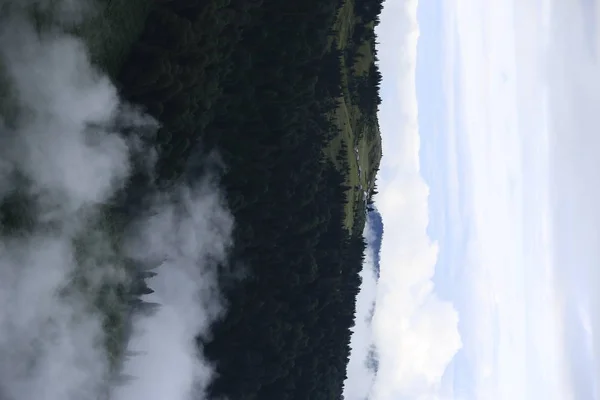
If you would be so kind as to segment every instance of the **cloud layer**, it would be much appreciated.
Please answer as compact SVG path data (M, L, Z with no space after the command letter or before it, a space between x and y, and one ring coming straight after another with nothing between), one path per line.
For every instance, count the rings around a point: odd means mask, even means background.
M600 214L598 207L600 196L600 188L597 177L599 163L600 141L597 133L600 122L597 107L600 97L600 61L598 57L598 46L600 35L600 10L596 2L583 1L568 3L550 0L551 12L549 16L547 59L547 90L551 168L551 191L553 226L553 241L558 244L553 249L554 269L558 279L556 289L561 299L564 311L560 322L565 327L564 338L564 371L562 375L570 390L570 399L597 399L600 395L598 384L600 365L600 320L598 316L600 308L598 261L600 257L598 242L600 238Z
M448 168L462 171L450 186L449 195L456 199L459 192L462 213L458 223L468 227L468 249L456 296L461 315L461 332L464 343L462 362L453 367L470 373L458 384L471 398L508 399L548 398L552 399L591 398L595 385L589 353L590 327L596 309L587 295L596 291L593 272L597 256L594 238L598 237L595 219L596 190L593 184L596 153L594 100L597 96L598 64L590 50L593 44L587 19L598 19L580 2L505 2L467 1L444 2L447 31L444 48L448 54L446 78L449 115L448 125L453 128L447 158L456 164Z
M420 139L415 81L416 57L419 29L417 21L417 1L386 1L378 29L380 66L383 76L383 101L379 116L382 134L384 156L379 179L379 194L376 200L386 226L381 252L381 273L376 297L377 307L373 321L373 339L380 353L379 370L371 395L373 399L382 400L403 398L430 399L436 398L446 367L461 346L461 339L458 332L458 315L451 303L443 301L436 295L432 281L438 254L438 244L430 239L427 232L429 221L428 195L429 189L420 172Z
M355 324L351 330L352 332L350 344L351 352L347 367L347 377L344 383L343 398L347 400L363 400L367 398L373 386L375 378L375 372L368 363L370 352L373 348L372 314L377 291L377 281L374 268L375 256L373 248L369 245L365 251L365 258L363 268L360 273L361 281L360 289L356 299ZM363 233L369 244L371 240L374 234L368 222Z

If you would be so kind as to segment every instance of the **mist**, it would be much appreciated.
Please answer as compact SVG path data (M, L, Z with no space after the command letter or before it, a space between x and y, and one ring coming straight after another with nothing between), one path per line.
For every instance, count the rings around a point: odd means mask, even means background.
M146 301L161 304L161 308L153 316L136 318L134 322L134 336L130 342L130 350L143 353L125 363L124 374L139 377L128 385L122 386L116 392L115 400L144 399L201 399L213 375L212 367L202 360L201 355L197 353L194 335L198 334L205 339L209 337L211 323L223 313L217 285L217 263L223 261L228 249L232 220L222 206L222 199L213 183L205 180L193 188L180 187L167 196L157 198L148 217L143 219L135 226L126 242L126 252L129 257L140 260L165 260L157 270L158 275L149 282L155 292L147 296Z
M350 347L351 351L346 370L346 378L343 389L343 400L360 400L368 398L374 384L376 373L369 361L370 356L375 344L373 339L371 323L374 311L377 288L377 282L375 268L375 251L372 246L374 233L371 225L366 223L363 234L367 240L368 245L365 251L365 259L360 273L361 283L356 299L355 318L354 325L351 329Z
M77 21L81 13L94 8L81 6L84 2L54 2L54 25L40 34L20 7L0 19L0 203L0 303L0 399L7 400L168 399L172 400L201 399L214 370L203 358L195 343L195 335L209 337L211 323L225 311L217 284L218 266L226 258L233 221L225 207L216 176L204 176L190 185L180 183L168 192L155 190L148 196L149 209L138 210L136 219L116 236L113 221L107 220L106 209L122 190L139 162L150 171L156 157L145 136L157 130L158 123L121 100L111 80L92 64L84 42L61 29L61 23ZM132 355L119 368L131 381L111 386L111 361L107 349L104 316L93 300L103 286L127 282L125 260L156 263L156 276L146 281L154 291L142 300L159 304L155 312L144 315L126 313L126 322L132 332L126 348ZM132 128L134 135L122 136L116 126ZM75 283L84 278L85 288Z

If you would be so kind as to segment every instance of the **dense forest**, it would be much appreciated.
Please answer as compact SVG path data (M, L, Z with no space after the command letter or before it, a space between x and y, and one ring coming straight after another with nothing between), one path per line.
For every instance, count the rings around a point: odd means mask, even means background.
M153 189L168 190L172 185L217 171L234 221L233 248L220 270L219 285L225 294L227 313L214 325L210 336L197 336L198 349L215 365L216 377L209 388L209 399L340 399L346 374L351 330L366 245L363 229L376 192L375 178L381 153L377 116L381 75L377 66L375 28L382 8L382 0L157 0L144 7L138 30L130 45L121 43L121 55L105 66L124 100L141 107L161 124L158 130L149 127L146 139L157 150L158 160L154 172L140 165L122 192L107 206L107 219L98 218L116 236L141 209ZM126 259L125 267L130 279L117 284L105 283L98 291L94 304L103 312L107 346L115 368L129 355L125 349L133 313L150 313L161 305L142 300L154 291L148 284L157 266ZM17 237L34 229L26 216L33 213L26 194L15 190L0 203L0 235ZM84 290L93 283L85 271L74 276L72 289ZM90 236L75 242L76 256L95 246L96 237ZM33 17L40 32L50 19L33 3ZM76 33L93 37L93 24L72 29ZM126 135L140 135L139 127L117 126ZM7 2L0 11L7 15L22 6ZM108 46L90 40L93 54ZM113 378L120 382L132 378L121 374ZM103 6L110 7L111 1L102 0Z
M331 116L345 92L349 93L367 118L376 119L381 77L374 60L363 78L350 81L348 90L343 90L343 57L358 58L358 44L368 40L374 54L375 40L373 29L382 7L380 0L355 0L354 8L362 23L354 26L351 48L338 49L333 26L343 1L337 0L218 0L202 2L187 0L161 0L151 10L143 32L118 76L119 89L127 99L142 106L163 124L156 137L160 157L156 172L161 187L202 172L203 166L193 162L217 150L225 170L222 179L236 223L230 265L246 270L246 277L240 282L225 273L221 276L229 313L215 326L211 340L198 339L207 357L215 363L218 376L210 388L211 398L248 399L339 399L349 352L349 340L365 247L360 224L350 231L344 225L350 171L345 143L333 163L324 150L341 131ZM134 208L145 181L140 176L129 192L128 207ZM365 205L355 217L365 219ZM142 284L137 292L148 290Z

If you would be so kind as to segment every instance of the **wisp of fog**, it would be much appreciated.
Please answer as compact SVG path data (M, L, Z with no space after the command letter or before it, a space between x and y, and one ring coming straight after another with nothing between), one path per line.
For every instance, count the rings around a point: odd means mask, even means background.
M137 135L121 135L114 126L126 124L145 133L157 123L123 103L111 81L92 65L84 42L62 31L58 24L41 34L26 17L26 12L19 9L0 19L0 220L0 400L126 400L173 400L202 399L213 372L196 345L196 335L207 335L211 324L223 311L217 283L217 266L225 260L233 224L214 177L205 177L190 185L179 184L169 191L151 192L148 210L140 210L135 220L116 236L106 212L107 206L127 184L136 157L143 156L150 166L156 155ZM154 313L134 314L125 309L122 314L131 334L125 345L131 356L120 363L120 373L132 380L111 386L111 357L106 345L105 315L93 300L102 286L123 283L127 278L123 260L157 263L154 276L146 281L154 292L143 296L143 302L159 304ZM84 276L86 285L79 285L77 276Z
M193 188L178 188L173 192L157 198L148 216L137 224L126 242L126 252L129 257L141 260L165 259L157 270L158 274L151 282L154 293L148 295L148 300L162 305L155 315L136 319L134 336L130 343L131 351L141 351L142 355L130 359L125 365L125 374L140 377L130 384L119 387L115 400L144 399L200 399L213 374L210 366L202 362L194 341L194 333L207 333L210 325L222 312L216 278L217 261L223 260L228 247L231 224L230 215L221 207L222 199L213 183L205 180Z

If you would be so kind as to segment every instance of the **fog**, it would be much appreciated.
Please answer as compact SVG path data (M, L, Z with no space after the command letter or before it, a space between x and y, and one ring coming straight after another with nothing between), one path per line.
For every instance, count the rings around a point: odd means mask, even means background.
M373 240L376 234L368 222L364 229L363 234L369 245L365 250L365 260L360 274L361 284L356 299L356 305L354 325L351 329L350 347L351 351L346 370L346 377L343 390L343 399L348 400L368 398L375 380L376 374L370 352L375 350L371 324L374 310L377 287L377 281L375 267L375 251L372 246Z
M200 177L190 185L178 184L168 192L153 191L148 200L150 208L140 211L135 222L117 236L104 212L107 205L125 185L133 169L133 160L142 158L146 167L151 167L156 156L142 136L156 130L158 124L121 100L109 79L91 63L84 42L63 32L61 24L75 22L94 7L90 2L56 2L53 28L38 35L22 8L0 18L0 64L3 81L0 88L0 201L11 202L20 212L3 208L0 248L0 400L82 400L104 398L158 400L200 399L212 376L212 367L203 359L195 344L195 334L209 335L211 322L225 311L216 282L217 266L226 257L233 222L226 208L215 176ZM111 372L102 315L92 301L103 284L125 282L124 259L158 264L157 275L147 282L154 291L143 300L161 304L156 313L131 319L132 333L127 349L141 352L127 359L122 368L123 373L135 379L106 391ZM124 137L116 130L115 125L132 127L135 135ZM89 284L85 291L73 282L76 276L84 276Z
M195 333L202 333L206 339L211 324L223 311L216 282L217 262L224 259L228 246L231 227L231 218L221 205L222 200L216 187L208 181L203 181L195 188L180 188L170 195L157 198L150 217L139 222L127 243L126 253L130 256L141 260L162 258L166 260L157 270L158 276L149 282L155 291L146 300L163 305L152 317L143 317L136 320L134 336L130 343L130 350L144 353L132 358L125 364L124 372L139 378L128 385L121 386L117 392L116 400L143 399L198 399L212 377L211 366L203 362L194 342Z

